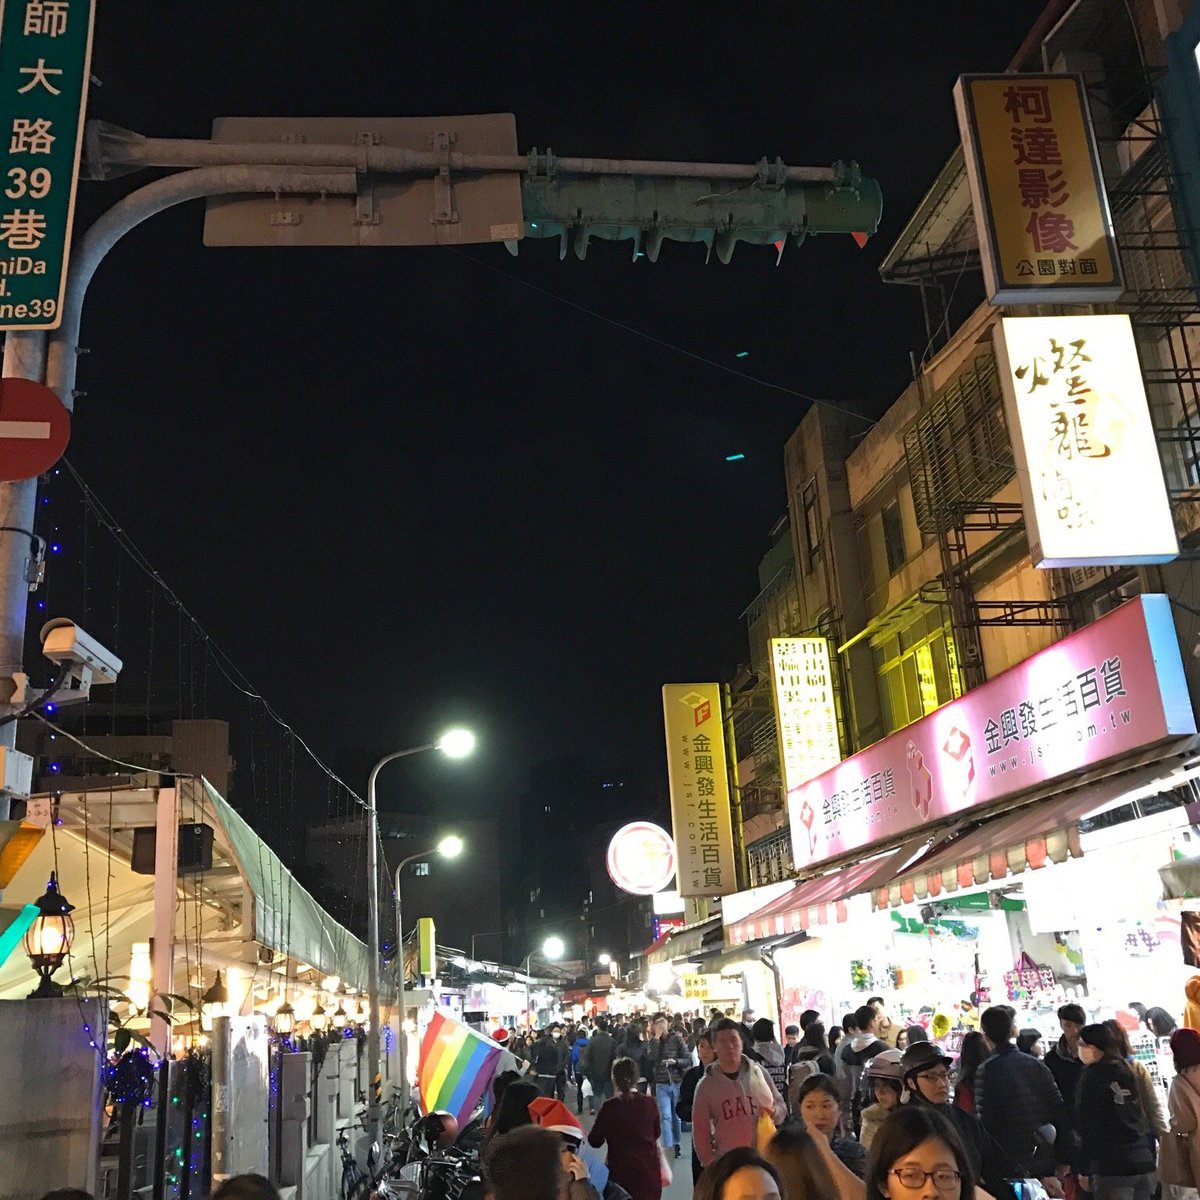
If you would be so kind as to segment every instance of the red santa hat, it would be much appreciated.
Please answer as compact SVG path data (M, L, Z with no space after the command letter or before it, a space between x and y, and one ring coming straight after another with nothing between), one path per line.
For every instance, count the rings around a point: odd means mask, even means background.
M576 1146L583 1141L584 1133L582 1125L573 1113L560 1101L551 1097L540 1097L529 1103L528 1110L534 1124L561 1134Z
M491 1038L493 1041L502 1045L506 1045L510 1037L510 1033L508 1029L501 1027L492 1032Z

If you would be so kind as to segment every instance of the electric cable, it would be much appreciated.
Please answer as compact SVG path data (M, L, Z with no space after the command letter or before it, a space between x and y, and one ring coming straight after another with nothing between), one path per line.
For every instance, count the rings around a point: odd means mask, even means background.
M64 682L70 670L71 664L63 663L54 679L46 690L22 709L16 712L0 718L0 726L31 715L38 715L35 711L45 704L51 701Z

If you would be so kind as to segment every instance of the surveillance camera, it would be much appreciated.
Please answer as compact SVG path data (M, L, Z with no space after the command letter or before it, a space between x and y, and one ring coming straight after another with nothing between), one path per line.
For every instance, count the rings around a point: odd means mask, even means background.
M53 618L43 626L40 633L44 655L53 662L67 667L72 689L86 692L92 683L103 684L115 683L122 667L122 660L68 618Z

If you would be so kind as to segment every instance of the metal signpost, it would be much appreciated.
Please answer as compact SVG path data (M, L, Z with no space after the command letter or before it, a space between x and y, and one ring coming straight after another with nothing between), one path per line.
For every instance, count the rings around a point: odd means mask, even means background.
M0 6L0 176L0 329L55 329L60 324L76 190L91 52L94 3L90 0L10 0Z

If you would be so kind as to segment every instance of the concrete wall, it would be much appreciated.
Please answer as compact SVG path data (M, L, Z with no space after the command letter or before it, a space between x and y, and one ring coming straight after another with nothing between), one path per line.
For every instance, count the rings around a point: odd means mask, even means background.
M101 1001L64 998L0 1002L0 1200L37 1200L50 1189L72 1187L94 1192L101 1126L100 1089L101 1058L83 1027L105 1031L108 1011Z

